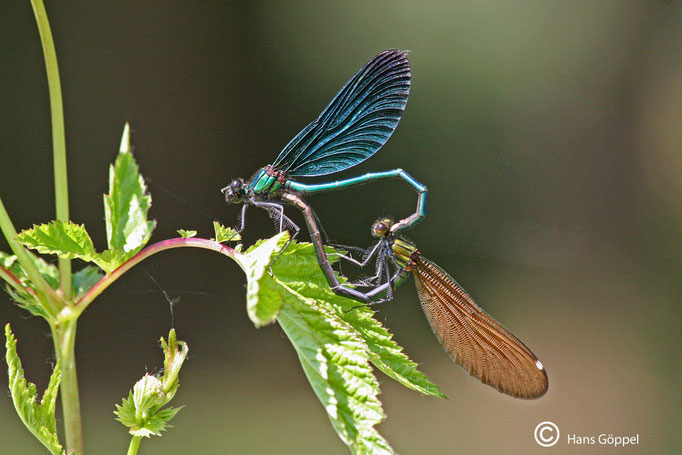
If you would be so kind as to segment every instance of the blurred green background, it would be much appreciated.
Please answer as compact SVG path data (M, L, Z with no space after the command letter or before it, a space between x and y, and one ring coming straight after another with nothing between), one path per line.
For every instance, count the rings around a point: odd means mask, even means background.
M681 453L680 339L682 282L682 9L677 1L466 1L426 2L268 2L54 1L47 4L58 53L64 94L72 220L85 224L100 250L106 244L101 202L124 122L131 121L136 155L153 197L152 216L159 222L153 241L176 236L175 229L192 228L209 237L213 217L233 226L239 209L227 206L218 190L234 177L247 177L274 158L287 141L318 114L345 81L367 60L385 48L409 49L414 83L405 115L393 137L376 156L341 176L401 167L430 188L429 217L408 236L465 287L479 303L529 345L546 366L551 381L548 395L533 403L508 398L466 376L442 351L420 310L412 282L391 303L380 305L378 315L417 363L449 396L448 401L422 397L379 374L388 419L378 427L397 451L404 454L577 453L582 448L567 445L564 435L640 435L640 446L622 449L582 447L596 453ZM178 250L156 255L118 281L81 317L77 350L87 450L94 454L124 453L130 438L113 417L113 407L145 371L156 371L163 364L157 341L173 324L191 349L175 404L186 404L168 435L143 443L142 453L221 453L348 454L308 385L292 348L277 325L256 330L245 315L243 274L233 262L204 251ZM18 229L54 219L48 95L41 50L29 1L4 1L0 18L0 137L2 160L0 194ZM363 246L370 244L369 225L380 215L404 216L414 210L415 194L401 183L389 182L309 198L334 241ZM0 323L12 322L28 378L44 388L53 362L47 325L17 309L4 293L0 298ZM43 453L16 416L6 392L0 395L0 453ZM533 428L544 419L557 423L563 439L551 449L540 448L533 439ZM275 233L265 213L251 210L246 242ZM180 300L172 315L161 289Z

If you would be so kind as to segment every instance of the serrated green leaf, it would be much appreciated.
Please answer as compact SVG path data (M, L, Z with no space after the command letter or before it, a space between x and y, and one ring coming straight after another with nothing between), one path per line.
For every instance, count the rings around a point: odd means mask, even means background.
M378 398L379 389L370 364L370 349L358 331L344 320L330 304L319 300L319 294L310 299L292 288L285 281L290 274L307 282L311 277L317 279L321 272L315 260L314 267L309 263L314 254L312 249L292 243L284 253L280 254L279 250L288 243L288 234L283 233L270 239L259 243L237 259L249 276L247 287L252 286L257 292L251 293L247 289L247 303L249 298L256 300L252 313L257 315L260 308L267 316L276 317L298 354L306 376L325 409L335 430L354 453L372 453L389 454L393 453L388 443L374 428L385 417ZM275 279L265 273L274 257ZM320 291L310 292L319 285L314 284L303 290L311 294ZM322 285L328 289L326 281Z
M97 263L106 273L110 273L121 265L134 254L128 254L118 249L107 249L97 255Z
M17 341L11 331L9 323L5 327L6 347L6 358L8 369L10 391L15 408L23 423L36 438L53 454L61 454L65 453L59 442L56 430L55 407L61 376L59 361L52 374L48 385L39 404L37 400L37 392L35 384L26 381L19 357L16 350Z
M80 298L88 291L104 276L100 269L92 266L87 266L72 275L72 285L76 299Z
M147 192L144 180L140 174L138 166L131 152L129 133L129 124L125 125L120 150L114 165L110 166L109 193L104 196L105 217L108 249L124 253L120 255L111 254L112 258L124 261L131 257L147 243L155 226L155 222L147 220L147 216L151 203L151 197ZM113 263L115 268L123 262Z
M279 287L268 274L272 262L289 241L289 235L286 230L279 234L263 242L260 242L256 248L250 249L244 254L239 255L234 258L246 273L247 279L247 312L252 322L258 327L271 323L275 320L284 300Z
M0 264L11 272L21 283L26 288L26 291L20 291L10 286L6 286L6 291L18 305L36 316L40 316L48 320L49 316L45 311L44 307L28 289L35 289L27 274L15 256L0 252ZM58 271L57 267L43 260L29 251L27 251L28 256L49 285L55 290L58 285Z
M116 419L125 426L131 428L137 425L136 416L136 411L135 404L133 398L133 391L131 390L127 398L122 398L122 405L115 404L116 409L113 413L116 415Z
M161 432L166 430L172 426L167 423L183 408L181 406L176 408L166 408L159 411L145 421L143 425L139 427L132 428L128 431L131 435L141 437L161 436Z
M191 238L196 236L197 235L197 231L195 230L189 230L179 229L181 230L177 230L178 234L183 238Z
M36 268L48 284L54 289L58 289L59 285L59 272L57 267L53 264L48 262L34 254L30 252L27 253L29 257ZM25 271L23 271L24 280L28 283L29 278Z
M21 264L18 260L17 256L8 254L0 251L0 265L10 272L13 276L19 280L21 284L27 287L31 285L28 275ZM38 258L30 252L27 252L29 256L37 267L40 273L44 276L46 272L51 275L48 284L52 285L52 283L55 277L53 273L58 272L56 268L46 263L41 259ZM50 270L51 268L55 270Z
M229 227L226 227L214 220L213 224L215 235L214 240L220 243L232 241L237 241L241 240L240 234L235 230Z
M46 224L34 225L32 229L23 230L15 238L16 241L28 248L34 249L43 254L54 254L65 259L71 259L78 258L88 261L93 261L93 256L96 254L93 243L84 226L70 222L58 221L53 221Z
M372 372L371 363L402 384L427 395L442 396L438 388L426 378L393 340L391 335L373 316L374 312L366 306L358 306L357 302L335 295L329 287L317 261L312 245L291 243L283 253L276 252L275 241L284 246L284 233L269 240L259 241L236 259L248 275L247 308L256 325L276 317L298 354L305 373L328 414L333 427L354 453L394 453L387 442L374 428L384 417L378 397L378 384ZM338 255L333 249L327 249L330 261L335 262ZM271 265L273 276L264 270Z
M307 378L325 409L334 428L339 436L355 454L394 454L387 441L373 427L385 418L378 396L379 392L378 382L374 376L369 362L368 347L356 331L335 314L311 299L306 298L282 284L282 288L288 291L285 295L286 303L280 311L278 321L296 350Z
M15 240L28 248L34 249L43 254L53 254L62 258L71 259L77 258L87 262L93 262L108 273L127 259L131 254L126 257L121 250L107 251L100 254L96 253L93 243L84 226L69 222L53 221L47 224L36 225L31 229L24 230L16 236Z
M34 316L41 316L46 320L50 320L50 316L49 316L40 302L31 294L27 292L20 292L8 285L5 287L5 291L9 294L12 300L20 307L31 313Z
M273 271L275 276L297 292L309 298L315 299L320 305L324 305L356 330L369 347L371 362L385 374L407 387L426 395L444 397L437 386L430 381L404 353L402 348L393 339L393 335L374 317L374 311L366 306L359 306L357 302L338 296L332 292L319 266L311 243L292 243L273 265ZM327 247L327 253L331 263L336 261L335 250ZM340 282L345 282L344 278L340 276Z

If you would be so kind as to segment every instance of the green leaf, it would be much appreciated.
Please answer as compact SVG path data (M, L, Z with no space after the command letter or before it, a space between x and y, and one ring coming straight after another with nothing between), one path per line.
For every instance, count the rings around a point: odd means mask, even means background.
M106 273L110 273L121 265L127 260L135 254L126 253L121 250L115 249L109 249L102 252L97 255L97 263Z
M130 428L137 427L138 425L136 417L136 410L135 403L133 397L133 391L131 390L127 398L122 398L122 405L115 404L116 409L113 413L116 415L116 419L120 422L125 426Z
M37 399L37 392L35 384L26 381L19 357L16 350L17 341L11 331L10 325L8 323L5 327L6 347L6 359L8 367L10 391L15 408L23 423L36 438L53 454L64 454L65 452L59 442L56 430L55 407L61 376L59 361L52 374L48 385L39 403Z
M131 150L128 124L126 124L123 133L120 150L114 165L110 166L109 187L109 194L104 195L105 218L106 226L108 251L112 251L118 254L108 253L108 259L117 261L112 263L114 269L131 257L148 242L156 223L147 219L148 212L151 205L151 196L147 193L147 189Z
M252 322L258 327L274 322L283 303L283 297L279 286L269 275L270 265L290 239L287 230L263 242L259 242L256 248L251 248L244 254L239 255L234 258L246 273L247 279L247 313Z
M195 230L189 230L179 229L181 230L177 230L178 234L183 238L191 238L196 236L197 235L197 231Z
M385 418L378 396L379 392L378 382L374 376L369 362L368 347L355 330L339 318L312 299L306 299L292 290L288 290L286 301L279 314L278 321L296 350L305 373L318 398L324 407L333 426L339 436L355 454L390 454L394 453L385 439L373 427Z
M28 248L34 249L43 254L53 254L66 259L72 259L77 258L87 262L93 262L108 273L123 262L119 257L124 255L116 251L99 254L95 251L93 243L84 226L69 222L53 221L46 224L36 225L31 229L24 230L15 237L16 241Z
M100 269L92 266L87 266L72 275L72 284L75 296L76 299L80 298L98 282L103 276L103 274Z
M152 435L161 436L161 432L166 430L171 427L173 427L167 423L183 408L179 407L174 408L172 407L160 410L146 420L143 426L136 428L131 428L129 432L132 436L149 437Z
M93 261L93 258L96 254L93 243L84 226L69 222L55 221L46 224L34 225L32 229L23 230L15 238L16 241L28 248L34 249L43 254L54 254L65 259L70 259L79 258L88 261Z
M54 289L58 289L59 285L59 272L57 266L48 262L34 254L28 251L28 256L36 268L48 284ZM22 268L23 280L21 281L30 282L28 275Z
M117 405L114 413L117 417L116 419L128 428L131 435L141 437L160 436L160 432L166 430L169 422L182 407L161 409L173 398L179 386L178 374L188 353L187 343L177 340L175 330L171 329L167 342L161 337L161 342L164 355L164 370L162 375L156 376L146 374L137 382L129 393L128 397L123 399L121 405Z
M443 396L435 385L430 382L405 355L387 330L373 318L374 312L367 307L333 293L319 267L312 245L308 243L298 244L291 242L285 251L280 252L289 236L283 233L268 240L258 242L244 253L235 258L247 274L247 309L253 322L259 326L276 318L289 338L297 352L305 373L316 394L325 408L333 426L343 441L356 453L393 453L391 447L374 427L385 418L378 397L379 392L378 383L372 372L371 363L402 384L427 395ZM328 247L327 252L331 262L335 262L336 251Z
M374 316L375 312L367 306L363 306L352 300L334 294L321 271L314 253L313 245L309 243L291 244L272 266L275 276L297 292L307 297L312 298L352 326L366 343L369 349L370 360L375 366L387 375L405 386L426 395L444 397L437 386L429 381L427 377L417 369L417 364L413 362L404 354L403 349L393 340L393 336ZM325 248L331 263L335 262L339 252L331 248ZM345 278L339 277L339 282L345 282Z
M220 243L231 241L237 241L241 240L241 236L237 231L229 227L226 227L214 220L213 225L215 233L215 236L214 240Z
M18 242L43 254L55 254L62 258L69 259L77 258L89 262L93 262L108 273L114 270L138 252L149 240L156 223L147 219L148 212L151 204L151 197L146 190L146 186L131 152L128 123L126 124L121 143L121 148L114 164L110 168L109 194L104 195L105 217L108 249L100 254L96 253L93 243L84 226L69 222L55 221L26 230L15 236ZM189 237L191 231L182 231Z
M35 316L40 316L49 321L49 316L45 311L44 307L28 289L36 290L33 284L25 271L15 256L0 252L0 264L11 272L21 283L26 289L26 291L20 291L10 286L6 286L6 290L13 300L21 307L25 309ZM56 266L47 262L28 251L27 254L30 259L49 285L55 290L58 285L58 270Z

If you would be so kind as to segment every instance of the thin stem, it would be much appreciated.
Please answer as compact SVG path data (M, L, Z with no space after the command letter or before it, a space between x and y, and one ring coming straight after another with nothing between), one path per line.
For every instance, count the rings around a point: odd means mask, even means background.
M25 287L17 277L9 270L2 266L0 266L0 277L4 280L16 290L20 292L28 292L35 296L36 294L34 290L28 287Z
M174 248L189 247L203 248L218 252L234 259L236 253L233 249L213 240L198 238L175 238L155 243L144 249L109 274L105 276L101 279L82 297L70 309L76 316L82 313L92 301L123 274L135 265L150 256L161 251Z
M131 440L127 454L128 455L136 455L141 442L142 437L140 436L133 436Z
M66 307L60 315L60 319L52 328L53 341L57 358L60 362L62 373L62 378L60 386L60 392L63 414L67 454L83 455L83 439L79 396L75 356L75 346L77 319L76 315L64 313L70 311L70 307Z
M0 197L0 227L10 247L29 278L37 290L37 298L48 314L55 317L63 306L62 300L45 280L34 264L28 252L20 245L13 241L16 235L16 231L2 202Z
M56 52L52 35L45 8L42 0L31 0L32 5L37 24L43 50L49 90L53 146L53 161L55 185L55 197L56 219L62 221L69 221L68 191L65 134L61 86ZM59 258L60 287L66 301L70 300L72 291L71 278L71 260Z

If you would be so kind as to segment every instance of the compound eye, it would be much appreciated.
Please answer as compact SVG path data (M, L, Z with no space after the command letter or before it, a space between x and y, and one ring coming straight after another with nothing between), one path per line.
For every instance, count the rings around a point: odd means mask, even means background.
M379 221L372 226L372 236L377 237L383 237L386 233L388 231L388 227L385 222L381 221Z
M234 191L233 192L237 191L242 188L243 184L243 182L239 179L235 179L237 180L233 180L230 185L230 190Z

